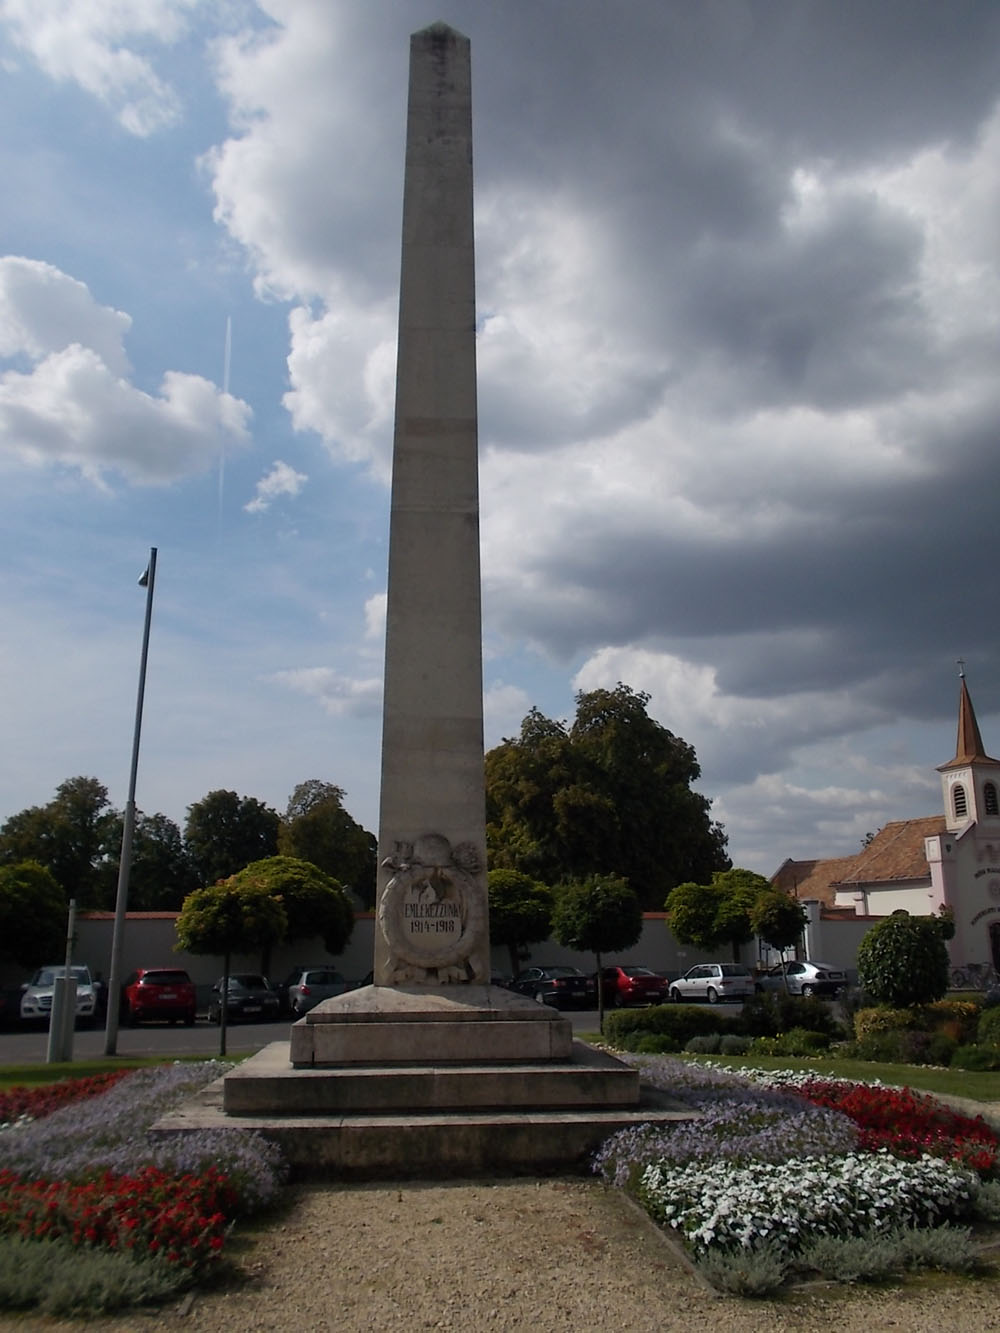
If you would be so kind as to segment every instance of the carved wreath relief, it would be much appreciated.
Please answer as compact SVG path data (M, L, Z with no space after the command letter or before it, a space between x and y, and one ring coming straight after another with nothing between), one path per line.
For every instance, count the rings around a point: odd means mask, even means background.
M392 871L378 905L378 923L389 949L389 963L393 984L419 983L434 984L465 983L484 976L483 944L486 937L486 895L476 881L482 869L480 853L473 843L461 843L452 848L446 836L428 833L412 843L397 843L395 853L383 861L383 867Z

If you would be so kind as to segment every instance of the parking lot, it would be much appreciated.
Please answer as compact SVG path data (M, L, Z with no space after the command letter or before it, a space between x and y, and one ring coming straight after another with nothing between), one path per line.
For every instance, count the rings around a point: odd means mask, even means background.
M209 1057L219 1052L220 1028L200 1016L193 1029L156 1022L136 1028L119 1028L116 1051L123 1056L162 1056L167 1059L183 1055L202 1055ZM0 1065L23 1064L46 1061L48 1033L38 1027L27 1030L9 1027L0 1032ZM227 1055L251 1053L271 1042L288 1039L289 1021L283 1020L259 1024L241 1023L228 1026L226 1034ZM103 1057L105 1042L104 1028L76 1029L73 1054L75 1060L88 1060ZM574 1032L596 1032L598 1025L597 1010L564 1013L572 1022Z

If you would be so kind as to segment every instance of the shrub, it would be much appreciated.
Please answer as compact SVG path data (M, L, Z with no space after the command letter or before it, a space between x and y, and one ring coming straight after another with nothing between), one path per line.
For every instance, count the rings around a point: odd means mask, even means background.
M759 1055L780 1056L810 1056L829 1049L830 1039L825 1033L813 1032L800 1028L793 1028L789 1032L770 1037L760 1037L752 1039L750 1043L750 1053Z
M719 1051L722 1056L740 1056L746 1054L750 1049L751 1039L745 1036L727 1033L721 1037Z
M832 1039L843 1035L842 1028L830 1007L818 997L803 997L786 995L782 992L766 992L744 1002L741 1025L743 1033L751 1037L775 1036L794 1028L799 1028L825 1033Z
M948 987L950 961L945 940L954 933L953 923L943 917L910 915L904 912L898 912L878 922L866 933L858 949L857 962L861 981L877 1002L898 1007L931 1003L944 997Z
M876 1062L896 1064L913 1064L949 1066L958 1043L946 1033L933 1033L917 1029L873 1032L854 1044L850 1052L854 1058Z
M64 1241L52 1241L42 1244L9 1235L0 1237L0 1309L34 1310L49 1316L99 1316L136 1305L161 1302L175 1296L193 1281L189 1270L156 1258L139 1259L129 1254L81 1250Z
M755 1248L709 1252L697 1262L696 1267L705 1280L718 1291L750 1298L767 1296L781 1286L785 1278L789 1265L777 1246L764 1244Z
M688 1053L706 1055L720 1053L722 1037L719 1033L693 1036L686 1044L685 1049Z
M959 1044L957 1040L946 1032L938 1032L931 1035L927 1046L926 1057L926 1063L946 1067L950 1066L955 1052Z
M992 1007L983 1010L979 1018L976 1031L976 1040L979 1045L1000 1047L1000 1007Z
M854 1016L854 1029L856 1038L860 1042L871 1036L910 1029L918 1025L920 1021L918 1011L913 1008L904 1008L900 1009L884 1006L859 1009Z
M642 1010L616 1010L606 1016L604 1034L610 1043L624 1050L638 1050L638 1041L647 1034L669 1037L676 1043L674 1050L681 1050L692 1037L724 1032L730 1024L740 1021L738 1015L728 1016L711 1007L691 1005L658 1005Z
M634 1040L634 1045L624 1049L634 1050L635 1053L653 1055L675 1054L681 1049L679 1043L675 1038L660 1034L648 1033L635 1038L633 1033L631 1039Z
M976 1001L953 999L943 999L928 1006L927 1011L930 1029L936 1033L942 1032L953 1038L958 1045L975 1040L982 1008Z
M977 1072L986 1071L994 1071L1000 1069L1000 1048L970 1044L958 1047L952 1055L951 1067Z

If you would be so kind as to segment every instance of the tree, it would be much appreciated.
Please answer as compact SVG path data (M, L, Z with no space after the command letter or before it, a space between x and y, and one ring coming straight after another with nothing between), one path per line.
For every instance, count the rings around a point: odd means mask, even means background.
M247 953L271 948L285 936L287 919L283 906L263 884L239 885L234 878L195 891L186 898L176 923L177 948L193 953L221 956L223 960L223 975L221 985L222 1018L220 1036L220 1054L225 1055L230 963L232 952Z
M200 885L199 877L177 824L162 814L146 815L138 810L133 835L129 880L128 908L135 911L179 910L186 896ZM120 858L123 818L115 815L109 838L109 861L113 868L116 885Z
M710 821L710 802L689 786L701 774L693 749L647 714L649 696L620 683L615 689L578 693L576 718L571 726L545 718L536 708L526 715L518 739L507 739L486 755L487 841L493 866L516 869L546 883L608 874L625 876L645 907L659 907L667 891L682 881L706 881L714 871L729 868L723 829Z
M290 942L302 939L322 938L327 951L335 955L343 952L354 928L354 911L350 899L339 883L310 862L280 855L251 863L227 882L241 891L265 891L282 906L286 921L283 938ZM269 972L269 941L262 962L261 971Z
M603 1031L604 1010L602 976L602 955L607 952L616 952L629 947L637 942L642 932L642 909L638 898L624 878L611 876L594 876L585 880L564 885L558 890L552 921L552 930L558 942L567 948L595 954L600 1031Z
M782 953L796 945L800 938L807 921L806 914L800 903L781 890L772 888L761 891L751 909L750 922L754 933L770 946ZM787 990L787 976L785 982Z
M278 833L278 850L280 854L308 861L355 892L366 906L374 904L377 861L377 840L351 817L343 807L344 789L312 778L294 789Z
M546 940L550 933L554 903L552 891L546 886L517 871L499 868L488 871L488 887L490 934L491 942L508 947L512 974L516 974L520 969L519 951L522 946Z
M858 948L857 960L860 982L877 1003L899 1008L932 1003L944 997L948 988L949 958L946 942L954 933L954 924L949 916L914 916L900 910L878 922L865 934Z
M241 870L250 863L276 854L280 818L274 810L252 797L239 797L235 791L216 790L188 808L184 832L185 842L200 881L204 885L215 883Z
M712 951L725 944L730 944L734 960L738 961L740 946L750 941L755 933L752 923L752 913L759 896L771 891L770 880L741 867L728 870L716 872L708 884L685 883L674 888L667 897L665 905L669 929L679 942L706 951Z
M11 865L0 866L0 955L28 971L63 956L65 949L68 901L65 894L50 871L36 861L27 860Z
M11 864L31 859L48 868L68 898L75 898L81 907L106 907L113 904L117 872L116 864L109 858L110 840L117 814L109 806L107 789L94 777L74 777L57 786L55 798L44 806L31 807L12 816L0 828L0 862Z

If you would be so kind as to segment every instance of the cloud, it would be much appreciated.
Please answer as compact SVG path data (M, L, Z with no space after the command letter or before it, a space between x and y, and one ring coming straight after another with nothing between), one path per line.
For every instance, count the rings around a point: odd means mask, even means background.
M484 694L484 726L487 750L498 743L505 737L518 734L522 720L530 710L533 701L522 687L497 680L489 685Z
M157 395L148 394L126 380L128 365L122 341L132 322L127 314L98 305L85 285L50 265L10 255L0 260L0 354L30 369L9 369L0 375L0 455L33 466L59 464L75 468L92 481L101 483L106 473L115 472L139 484L165 483L205 468L215 459L222 441L245 442L251 408L198 375L165 371Z
M328 667L290 669L274 673L272 679L290 689L318 700L324 711L333 717L371 717L379 715L381 708L382 678L358 679L346 676Z
M286 463L277 459L270 471L257 484L255 498L243 507L247 513L258 513L265 512L276 498L283 495L294 497L298 495L308 478L305 474L296 471Z
M365 603L365 640L384 641L387 609L387 595L384 591L368 598Z
M157 74L149 57L132 48L148 49L151 44L172 45L184 35L189 14L200 0L53 0L1 0L0 15L14 44L29 55L48 76L58 82L73 82L110 108L124 129L141 138L174 124L181 113L176 91Z

